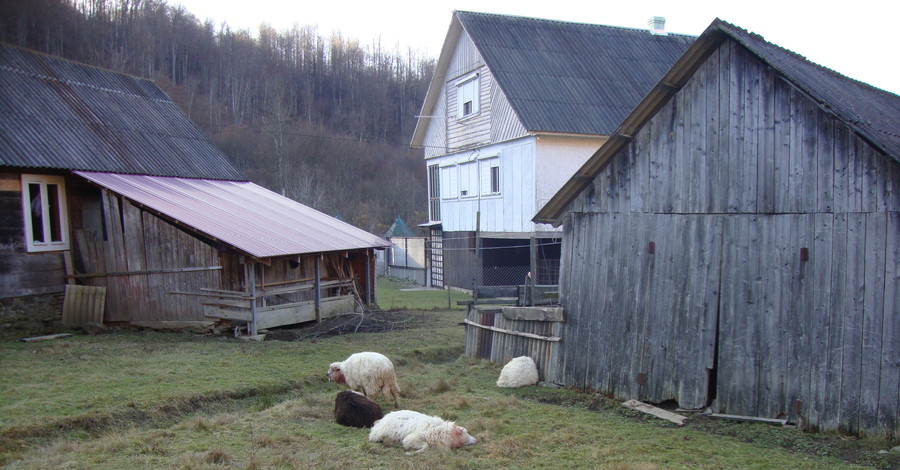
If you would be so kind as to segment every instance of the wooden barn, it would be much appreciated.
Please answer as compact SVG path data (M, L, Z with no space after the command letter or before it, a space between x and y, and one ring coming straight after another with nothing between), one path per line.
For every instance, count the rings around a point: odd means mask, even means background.
M725 22L715 20L620 126L616 132L535 216L535 221L564 226L560 301L565 313L557 361L547 379L569 386L657 403L672 401L687 409L710 409L715 413L786 420L809 430L836 430L853 434L897 435L900 425L900 213L900 97L846 77Z
M80 64L7 45L0 45L0 226L0 311L5 326L34 323L34 316L40 316L39 326L56 326L61 317L67 326L80 326L88 321L162 327L207 326L225 322L256 329L315 320L334 313L351 312L374 300L374 250L389 247L387 241L246 181L227 159L153 82Z

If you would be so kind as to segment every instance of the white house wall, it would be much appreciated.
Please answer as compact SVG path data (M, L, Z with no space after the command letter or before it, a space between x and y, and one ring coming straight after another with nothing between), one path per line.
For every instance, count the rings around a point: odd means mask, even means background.
M479 229L484 232L532 232L536 226L530 220L536 211L535 200L535 137L528 137L514 141L430 159L428 165L439 165L442 170L441 220L444 231L472 231ZM489 172L481 170L499 159L500 173L500 194L490 194L489 187ZM480 171L465 171L468 164L475 164ZM461 195L461 188L470 188L469 194ZM480 227L477 226L480 214Z
M606 137L598 136L589 137L569 136L549 136L545 135L537 137L535 162L536 170L536 205L538 209L544 206L562 186L601 146L606 141ZM542 231L550 231L554 230L550 224L539 224L538 229Z

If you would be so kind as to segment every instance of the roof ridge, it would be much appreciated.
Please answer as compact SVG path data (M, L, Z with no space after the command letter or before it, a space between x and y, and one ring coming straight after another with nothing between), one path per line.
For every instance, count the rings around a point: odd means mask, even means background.
M772 47L787 53L813 66L833 75L837 78L851 82L855 84L864 86L879 92L888 94L894 97L899 96L891 92L854 78L846 75L836 70L818 63L801 54L767 40L761 34L751 31L718 18L715 18L714 24L717 28L725 30L731 30L728 32L736 32L744 34L755 40L765 43L767 46ZM744 45L744 41L738 40ZM733 34L733 38L738 39Z
M595 27L599 27L624 31L629 32L641 32L646 33L651 36L648 29L644 28L630 27L577 21L554 19L515 15L469 11L465 10L454 10L454 14L473 15L486 16L500 18L520 19L545 23L553 23L565 25ZM672 36L672 35L686 37L691 37L695 38L698 36L689 34L668 32L667 35Z

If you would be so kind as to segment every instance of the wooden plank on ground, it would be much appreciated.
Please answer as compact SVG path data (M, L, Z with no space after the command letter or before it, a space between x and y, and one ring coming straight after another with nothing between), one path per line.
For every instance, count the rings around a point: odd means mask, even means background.
M64 338L73 336L72 334L66 333L59 334L55 334L39 336L35 337L23 338L20 341L29 343L34 342Z
M629 400L623 403L623 406L646 413L671 422L683 427L686 417L636 400Z

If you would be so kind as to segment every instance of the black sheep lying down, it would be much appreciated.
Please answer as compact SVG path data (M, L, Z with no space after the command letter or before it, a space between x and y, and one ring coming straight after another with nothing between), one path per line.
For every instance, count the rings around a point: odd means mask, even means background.
M335 420L338 424L360 428L367 427L371 427L377 420L381 419L384 415L381 408L377 403L354 391L341 391L336 395L334 414Z

